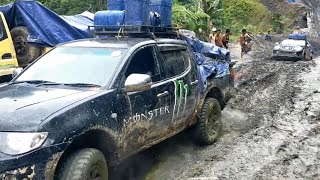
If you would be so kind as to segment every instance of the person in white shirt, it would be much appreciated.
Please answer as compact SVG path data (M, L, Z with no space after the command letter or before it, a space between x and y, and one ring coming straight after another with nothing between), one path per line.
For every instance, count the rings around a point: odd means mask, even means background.
M212 44L215 44L215 36L217 28L216 30L216 28L212 28L212 32L209 36L209 38L208 42Z

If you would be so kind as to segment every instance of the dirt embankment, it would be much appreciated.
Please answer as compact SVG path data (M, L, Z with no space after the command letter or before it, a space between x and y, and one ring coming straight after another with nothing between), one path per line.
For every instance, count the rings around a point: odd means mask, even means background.
M294 21L290 24L289 28L293 28L297 26L298 26L301 28L307 28L307 23L306 18L307 13L310 12L310 8L309 8L302 3L299 2L299 0L295 1L298 3L288 3L288 1L286 0L260 0L262 4L263 4L272 12L276 14L279 14L284 15L291 19L292 19L292 15L295 15ZM311 0L306 0L309 1Z

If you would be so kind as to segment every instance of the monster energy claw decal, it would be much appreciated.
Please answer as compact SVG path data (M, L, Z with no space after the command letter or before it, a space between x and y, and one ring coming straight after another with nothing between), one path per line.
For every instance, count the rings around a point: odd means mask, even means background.
M173 120L176 115L179 115L180 112L181 114L181 110L183 106L183 112L184 112L186 108L187 98L188 94L189 96L190 90L189 85L184 83L184 81L180 80L176 80L174 81L173 81L175 89L174 91L175 93L175 100L173 112L173 116L172 118Z

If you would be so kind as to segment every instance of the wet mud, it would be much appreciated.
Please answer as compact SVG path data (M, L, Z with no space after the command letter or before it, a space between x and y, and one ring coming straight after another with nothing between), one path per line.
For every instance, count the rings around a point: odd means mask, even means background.
M320 179L320 57L312 61L301 61L297 62L283 61L276 61L266 58L266 52L256 49L259 54L255 53L241 59L241 63L236 66L237 73L236 90L234 98L232 98L223 112L223 135L214 145L203 147L197 146L193 140L192 133L188 130L131 158L112 171L112 179L143 179L147 180L168 179L250 179Z

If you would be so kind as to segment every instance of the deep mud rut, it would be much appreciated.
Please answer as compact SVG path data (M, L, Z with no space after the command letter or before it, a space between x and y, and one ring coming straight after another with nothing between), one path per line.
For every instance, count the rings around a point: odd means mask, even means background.
M167 179L272 179L320 179L320 68L320 57L312 62L295 62L275 61L263 59L255 60L251 57L245 57L237 68L237 79L235 96L229 103L223 112L224 133L215 145L204 147L199 147L193 143L191 134L187 131L152 148L128 160L116 174L115 179L144 179L148 180Z

